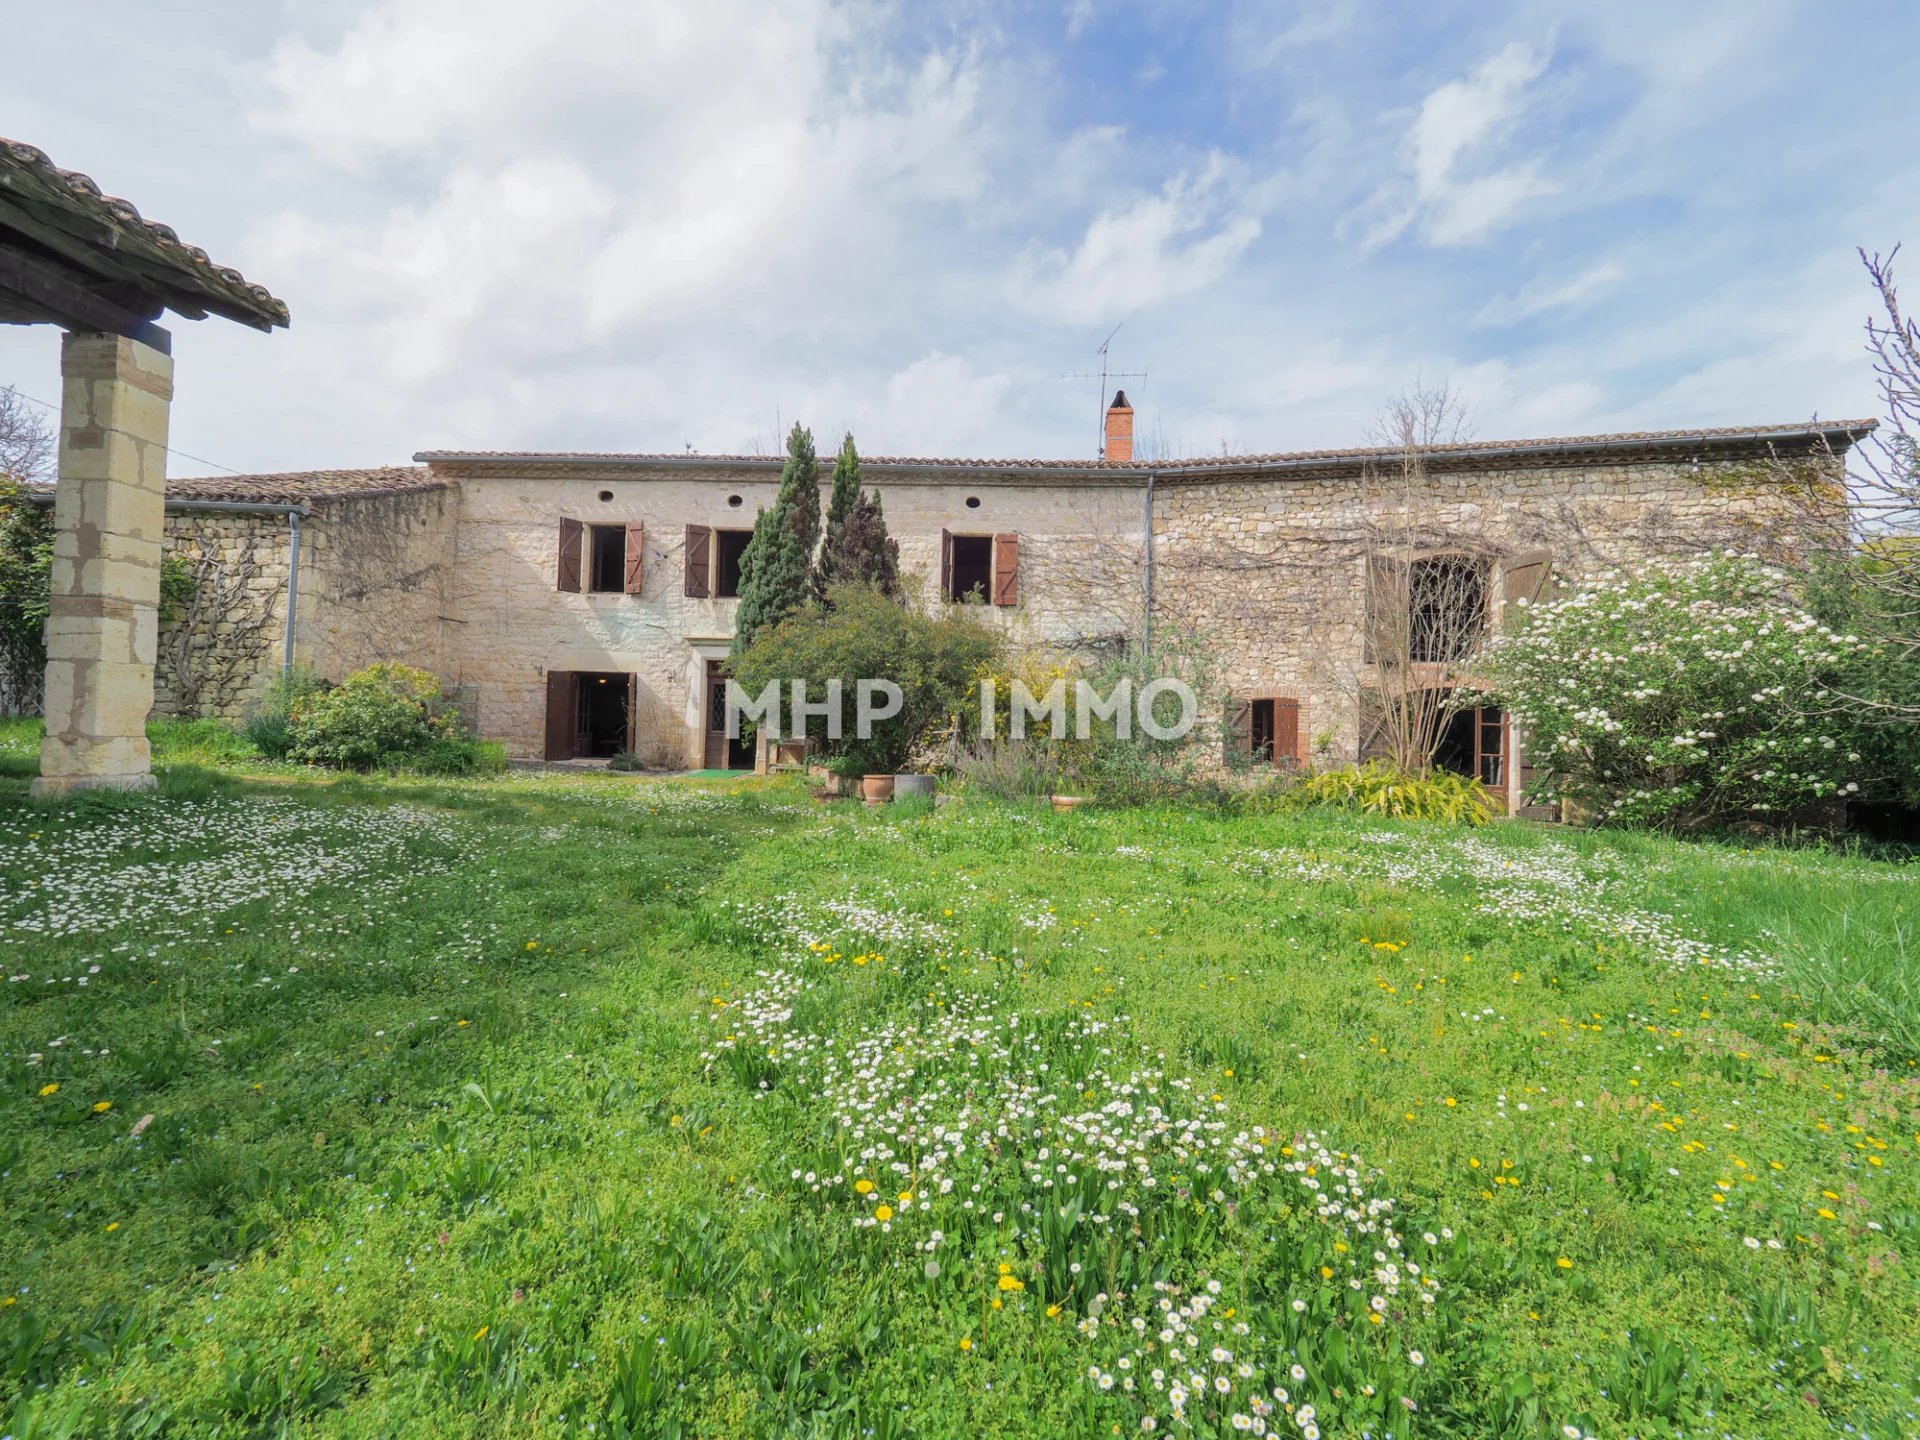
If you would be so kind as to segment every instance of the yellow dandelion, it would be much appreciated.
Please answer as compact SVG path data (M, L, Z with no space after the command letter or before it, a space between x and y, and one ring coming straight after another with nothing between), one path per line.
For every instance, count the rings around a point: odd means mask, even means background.
M110 1233L117 1231L120 1227L120 1222L111 1222L105 1227L107 1232Z
M490 1326L484 1324L473 1336L473 1341L478 1341L484 1338L490 1331Z
M959 1341L959 1348L964 1352L970 1351L973 1347L973 1343L970 1337L962 1337Z
M104 1100L96 1103L92 1106L93 1113L99 1114L107 1112L112 1108L113 1102Z
M857 1193L863 1196L872 1192L875 1187L872 1181L864 1178L857 1181L854 1187Z
M58 1093L60 1086L58 1082L45 1084L38 1092L41 1097L48 1097Z
M1062 1307L1056 1303L1048 1306L1045 1313L1048 1319L1058 1319L1062 1312Z
M882 1223L887 1222L894 1216L893 1208L883 1203L875 1209L875 1218Z
M1573 1268L1573 1262L1570 1258L1562 1256L1557 1259L1556 1263L1557 1267L1563 1270L1569 1270Z

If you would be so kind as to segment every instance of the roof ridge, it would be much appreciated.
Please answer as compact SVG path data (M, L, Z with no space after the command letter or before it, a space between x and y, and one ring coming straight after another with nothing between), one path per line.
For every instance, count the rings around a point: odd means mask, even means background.
M1844 436L1848 442L1877 428L1879 422L1871 418L1745 426L1713 427L1481 441L1449 442L1419 446L1420 453L1431 455L1541 451L1599 446L1651 445L1796 437ZM1368 446L1189 457L1154 461L1114 461L1002 457L862 456L862 464L872 467L906 466L963 469L1059 469L1125 472L1320 460L1359 459L1403 453L1400 446ZM513 461L533 463L569 463L782 464L783 456L729 453L466 450L417 452L412 459L429 465Z

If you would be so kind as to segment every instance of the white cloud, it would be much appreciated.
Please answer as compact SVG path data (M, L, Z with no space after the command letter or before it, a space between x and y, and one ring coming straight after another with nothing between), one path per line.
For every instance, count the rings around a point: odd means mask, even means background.
M1095 216L1072 255L1059 250L1026 259L1015 271L1012 284L1016 299L1037 313L1075 324L1118 320L1147 307L1206 288L1223 279L1261 231L1261 220L1232 204L1226 180L1231 167L1217 155L1198 172L1175 177L1159 192Z
M1013 379L1002 373L983 373L969 360L935 351L919 358L887 379L885 387L884 423L885 431L911 438L911 453L939 455L992 453L1005 427L1000 423L1000 411Z
M1555 193L1561 187L1541 175L1542 159L1531 155L1473 173L1462 173L1506 145L1531 98L1530 87L1545 71L1549 56L1515 40L1487 59L1469 77L1447 83L1426 95L1404 138L1404 162L1409 176L1377 192L1370 207L1377 217L1366 228L1362 248L1372 249L1392 242L1417 221L1424 238L1434 246L1450 247L1476 244L1513 221L1528 200Z
M1473 325L1485 327L1507 326L1552 311L1571 308L1614 285L1625 276L1625 268L1616 261L1604 260L1567 279L1553 282L1538 280L1530 282L1515 293L1496 297L1483 306L1473 318Z

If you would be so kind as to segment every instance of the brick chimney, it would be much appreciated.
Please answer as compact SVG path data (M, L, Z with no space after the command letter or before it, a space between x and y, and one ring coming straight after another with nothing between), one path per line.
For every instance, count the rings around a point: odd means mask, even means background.
M1123 390L1117 392L1106 413L1104 458L1107 462L1130 463L1133 457L1134 412Z

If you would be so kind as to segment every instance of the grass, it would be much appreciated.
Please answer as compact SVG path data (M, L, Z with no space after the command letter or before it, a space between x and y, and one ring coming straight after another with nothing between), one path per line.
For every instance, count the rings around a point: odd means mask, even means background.
M1474 832L1321 812L1238 820L1178 813L818 805L792 781L702 785L567 773L463 781L327 776L250 761L213 733L157 734L161 795L30 806L33 732L0 726L0 1435L1089 1436L1232 1432L1233 1416L1285 1435L1898 1435L1916 1433L1920 1131L1912 865L1836 851L1753 849L1508 824Z

